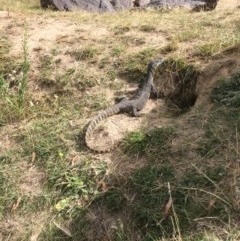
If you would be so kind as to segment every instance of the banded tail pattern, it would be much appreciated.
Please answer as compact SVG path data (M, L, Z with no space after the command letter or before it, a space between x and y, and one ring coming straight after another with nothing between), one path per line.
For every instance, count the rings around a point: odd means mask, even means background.
M101 112L95 117L93 119L90 123L87 129L85 136L85 141L87 146L91 149L95 151L102 152L109 151L109 149L104 150L100 150L93 148L91 148L90 141L90 137L95 129L99 122L106 119L110 116L122 112L130 112L134 116L139 116L138 112L142 110L146 104L148 99L149 99L151 92L155 94L156 96L157 92L157 91L153 83L154 74L154 70L161 64L162 64L164 60L162 59L157 59L159 60L152 61L149 63L147 73L147 77L143 83L142 87L141 87L133 97L129 99L125 98L122 99L119 103L112 106Z
M92 120L87 128L85 136L85 141L87 145L90 149L92 149L89 143L90 136L91 136L94 130L98 124L102 121L106 119L110 116L111 116L120 112L119 104L116 104L102 111L96 116Z

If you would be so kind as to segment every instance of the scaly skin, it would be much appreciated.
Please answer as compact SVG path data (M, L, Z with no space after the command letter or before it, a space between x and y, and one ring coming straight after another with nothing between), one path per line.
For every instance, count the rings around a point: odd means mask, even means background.
M135 117L139 116L139 111L141 111L145 106L149 98L151 93L153 93L156 97L157 95L157 91L154 85L153 81L154 75L154 71L156 67L163 63L163 59L159 59L149 63L148 67L147 76L141 87L135 95L131 98L130 99L124 98L118 103L114 105L113 105L97 114L90 123L87 129L85 136L85 141L87 145L90 149L92 149L90 145L89 144L89 139L94 130L100 121L107 119L110 116L120 113L130 113ZM97 150L93 150L96 151L100 152L102 151Z

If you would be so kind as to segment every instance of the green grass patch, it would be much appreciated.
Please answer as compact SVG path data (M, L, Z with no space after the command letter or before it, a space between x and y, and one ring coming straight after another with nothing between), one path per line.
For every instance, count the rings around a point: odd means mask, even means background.
M145 155L151 159L158 159L161 155L167 151L169 147L169 143L170 143L174 136L174 132L173 128L169 127L165 128L155 128L151 130L147 133L144 133L140 131L131 133L123 140L122 145L125 152L131 155L136 155L136 156L145 154Z
M13 181L14 177L17 173L16 174L16 170L13 166L11 170L8 169L8 163L10 163L11 157L12 156L0 156L0 190L1 194L0 201L0 217L2 218L11 211L12 207L13 207L14 203L16 203L19 197L19 193L16 186L15 186Z
M223 201L221 199L217 200L216 205L212 207L211 214L208 211L209 201L215 196L216 186L226 178L226 172L221 166L213 168L212 170L205 170L201 173L194 170L187 171L179 180L175 178L175 170L177 169L170 165L159 166L155 165L148 165L136 171L131 179L130 185L136 194L134 201L131 205L134 222L142 230L146 231L146 236L153 237L153 241L161 237L172 237L176 231L176 218L173 212L177 214L179 228L183 234L186 233L196 225L194 218L212 215L226 219L228 216L229 206ZM166 182L170 182L172 187L171 194L173 200L174 210L172 208L167 219L166 220L163 216L164 207L169 199L169 190Z
M114 57L119 57L126 51L125 48L126 47L120 46L116 46L112 48L111 55Z
M62 158L67 154L67 148L63 142L62 142L60 137L68 127L67 119L63 118L56 121L49 119L41 121L36 122L35 124L19 133L17 137L18 142L24 143L24 147L23 152L24 155L31 155L34 151L37 157L36 161L43 167L49 163L49 160L52 160L52 162L57 162L61 163Z
M238 131L240 127L240 119L239 108L220 106L216 106L218 107L213 107L213 109L210 116L209 116L205 125L205 135L200 141L198 145L197 150L203 157L210 158L217 157L222 157L226 155L233 160L237 160L237 154L236 148L238 144Z
M222 45L218 42L219 43L206 43L197 47L196 55L202 57L210 57L214 54L220 52L221 46Z
M77 61L87 61L96 62L96 59L99 54L100 54L100 50L97 48L91 45L90 45L78 50L74 51L76 52L71 52L70 55L74 56Z
M234 160L237 158L237 150L234 148L238 146L238 131L240 127L240 119L239 110L240 102L239 95L240 91L239 86L240 82L240 76L238 72L227 79L221 79L217 81L214 87L211 92L210 97L216 104L212 109L211 114L208 118L207 122L205 125L205 137L201 140L197 149L202 156L209 158L219 156L227 155Z
M0 105L2 105L2 108L0 116L0 125L4 125L6 123L15 121L24 118L27 113L26 109L27 109L28 105L27 100L28 99L27 95L28 75L29 77L30 64L28 55L27 42L27 28L25 25L23 38L22 42L22 46L23 54L21 63L14 62L13 66L11 66L13 60L8 58L10 57L8 55L5 60L5 54L4 50L0 56L0 61L2 57L7 64L0 65Z
M33 180L25 180L28 178L25 173L32 173L30 169L29 172L25 169L33 167L22 158L20 150L10 151L3 156L0 156L0 189L1 193L0 202L0 216L3 217L10 214L21 213L32 213L36 212L41 211L46 207L52 205L51 195L44 188L40 190L41 185L44 181L41 177L42 173L39 172L39 181L40 183L36 183L38 179L37 172L30 178L34 179L35 189L31 185ZM16 162L16 156L18 156L18 160ZM40 189L36 191L36 187Z
M84 160L86 161L81 163L81 164L74 168L67 170L60 175L56 178L54 186L61 194L60 200L56 203L55 208L58 212L63 213L70 216L74 216L78 215L79 209L83 209L87 207L100 193L98 190L98 182L102 179L106 172L106 164L103 162L93 165L90 160Z
M75 167L70 167L68 154L70 145L75 142L74 136L67 136L69 126L67 120L68 119L59 119L55 122L54 120L49 120L37 122L29 128L27 128L17 136L17 141L22 143L22 156L31 158L33 152L35 156L35 163L46 175L45 187L51 194L51 200L56 200L51 204L55 206L55 210L58 214L65 215L69 217L73 216L78 213L79 209L83 209L92 202L98 193L98 181L103 178L106 169L106 165L103 161L99 161L95 166L91 159L86 157L80 164ZM71 143L68 145L65 143Z
M232 107L240 107L240 72L236 73L227 79L220 79L216 84L211 93L211 99L216 103L227 106Z
M136 54L133 54L126 57L126 58L121 65L122 65L122 69L121 67L119 74L122 75L126 76L130 81L142 81L146 75L147 69L147 67L150 61L152 61L154 57L156 54L156 49L151 48L147 48Z

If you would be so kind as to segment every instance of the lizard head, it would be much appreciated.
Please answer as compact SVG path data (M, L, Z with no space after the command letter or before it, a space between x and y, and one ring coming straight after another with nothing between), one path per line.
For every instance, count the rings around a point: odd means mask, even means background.
M161 59L154 60L149 63L148 67L148 71L152 71L151 72L155 70L158 66L164 62L164 59L160 58Z
M155 69L156 68L165 61L163 60L165 59L159 58L161 59L154 60L149 63L149 65L150 67Z

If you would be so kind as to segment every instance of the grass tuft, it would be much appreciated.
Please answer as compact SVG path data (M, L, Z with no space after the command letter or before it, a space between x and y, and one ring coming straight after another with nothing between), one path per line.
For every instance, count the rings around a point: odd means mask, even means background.
M228 79L222 79L217 82L211 93L211 97L213 101L219 104L231 107L240 107L240 73L238 72L233 75Z
M22 41L22 48L23 52L22 63L15 62L11 68L7 67L7 65L0 66L0 96L2 100L5 104L1 112L0 119L0 123L4 124L9 121L13 122L20 119L24 118L27 113L26 111L28 104L26 100L26 94L29 74L30 66L28 54L27 41L28 37L27 26L25 25L23 38ZM9 58L3 50L2 55L3 58ZM8 49L10 47L6 45L4 48ZM11 58L10 65L13 60ZM12 88L16 86L16 88Z
M174 131L173 128L169 127L167 128L155 128L151 130L147 133L144 133L140 131L138 132L133 132L128 135L123 141L122 144L124 151L128 153L129 154L138 156L139 155L145 154L153 159L157 159L163 153L168 149L168 145L171 141L172 140L174 135Z
M28 53L28 48L27 44L28 38L28 32L26 24L25 26L23 40L23 44L22 42L23 48L23 53L22 72L22 77L19 82L18 98L17 103L18 101L18 107L21 111L24 106L25 101L26 97L26 93L28 81L29 75L30 65Z
M96 58L99 53L101 53L98 51L100 50L95 47L91 45L90 46L86 46L85 48L77 50L76 52L72 52L71 55L74 55L76 60L79 61L83 60L84 61L88 60L91 61L96 61Z
M120 75L122 75L126 76L129 80L134 81L142 81L146 74L146 67L150 61L154 58L156 51L155 49L151 48L147 48L136 54L129 55L123 62L122 64L122 68L120 72Z

